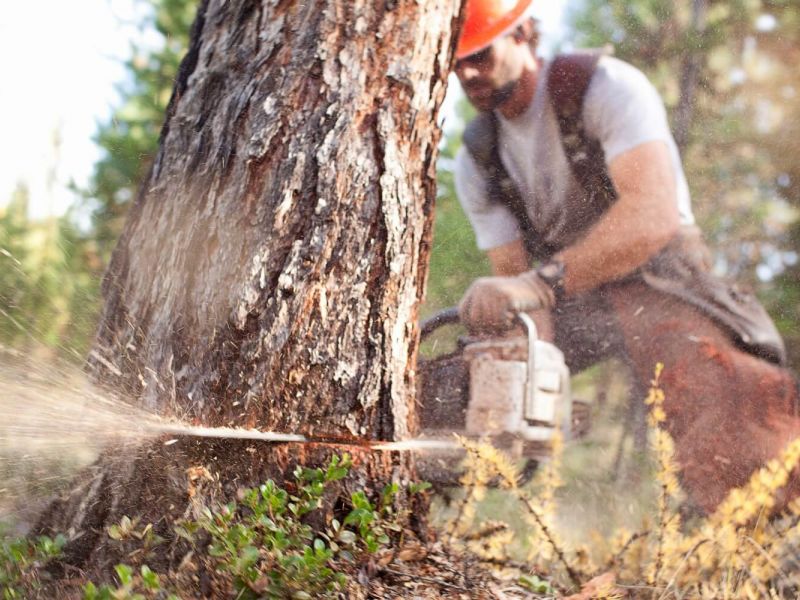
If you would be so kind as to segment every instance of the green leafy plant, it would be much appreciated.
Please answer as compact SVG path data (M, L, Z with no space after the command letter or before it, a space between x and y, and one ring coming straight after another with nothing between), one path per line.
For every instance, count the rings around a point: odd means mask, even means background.
M12 600L28 597L28 592L37 590L40 586L41 566L48 561L61 555L66 539L62 534L53 538L41 536L34 540L0 538L0 588L3 600Z
M84 600L145 600L149 598L157 598L161 600L179 600L177 595L167 593L162 587L159 576L146 565L142 565L137 574L129 565L119 564L115 566L115 572L119 581L119 585L115 587L107 585L97 586L89 581L83 588Z
M394 508L400 487L396 482L385 486L376 498L361 489L350 494L350 509L337 518L327 513L320 519L320 514L338 494L330 485L347 477L352 465L350 457L345 455L332 457L323 468L297 467L294 473L295 484L285 489L270 479L258 487L240 490L236 501L214 508L204 508L200 519L182 521L174 526L175 537L190 545L216 573L218 585L228 588L237 600L282 598L303 599L337 597L346 590L348 571L399 538L406 515ZM160 576L144 563L153 549L164 542L150 524L142 526L139 519L126 516L105 530L110 539L119 544L134 565L119 564L114 568L115 580L112 584L88 582L82 587L84 600L177 600L175 573ZM26 592L35 588L38 581L38 565L60 554L66 539L60 536L54 540L43 538L5 542L0 548L0 585L3 592L2 600L14 600L27 597ZM419 483L408 486L407 492L413 496L427 489L429 484Z
M555 594L555 590L549 582L540 578L534 574L524 574L519 577L518 584L529 591L536 594L544 594L551 595Z
M330 484L346 477L352 464L347 454L341 457L333 456L325 468L299 468L293 473L298 486L293 494L269 480L257 488L245 490L240 494L238 503L230 503L216 511L206 510L203 518L197 523L182 523L179 536L192 540L200 529L210 534L209 554L218 560L218 571L231 577L239 598L318 598L331 597L344 589L347 579L345 574L338 569L343 563L356 561L365 554L376 552L390 542L389 532L401 530L392 506L399 487L392 483L384 489L377 505L373 505L363 490L351 494L352 509L341 522L334 518L327 520L325 527L316 531L307 521L306 517L323 506L323 499Z

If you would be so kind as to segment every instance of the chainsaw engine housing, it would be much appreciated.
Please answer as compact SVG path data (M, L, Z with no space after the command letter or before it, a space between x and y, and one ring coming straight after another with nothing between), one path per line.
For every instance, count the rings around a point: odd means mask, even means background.
M560 350L548 342L536 340L531 344L524 344L522 357L519 352L520 340L473 343L465 348L464 356L469 366L469 396L465 418L465 431L469 437L493 437L511 434L529 441L550 441L558 428L567 439L571 434L571 405L569 371ZM533 356L523 356L531 351Z

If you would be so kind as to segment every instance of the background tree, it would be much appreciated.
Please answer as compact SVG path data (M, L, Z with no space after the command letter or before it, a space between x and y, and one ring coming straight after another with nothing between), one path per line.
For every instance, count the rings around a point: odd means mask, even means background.
M147 173L158 146L158 137L179 65L188 45L188 34L197 6L197 0L137 0L151 7L139 25L143 31L160 34L160 42L131 46L132 57L126 62L128 81L120 87L121 102L107 122L100 125L95 139L105 154L97 163L88 188L81 191L84 205L72 207L63 217L31 219L28 213L28 189L23 183L4 208L0 207L0 311L0 343L41 354L49 350L74 362L83 362L94 335L101 306L99 283L120 233L131 200ZM87 211L91 218L86 222Z
M0 258L2 285L0 289L0 308L4 317L1 322L3 341L12 344L25 333L19 319L17 308L21 305L23 292L29 285L23 265L27 260L28 250L25 243L28 233L28 213L29 191L25 184L19 184L5 207L0 210Z
M97 241L101 255L106 263L122 229L124 218L131 201L147 174L158 147L158 138L179 66L188 46L189 32L199 0L145 0L150 9L139 25L142 30L158 33L161 43L131 46L132 57L125 64L129 80L120 87L121 102L109 119L99 127L96 141L105 154L96 164L89 186L83 193L93 217L94 236Z
M800 6L792 2L765 2L761 31L756 31L748 48L748 61L752 75L748 82L754 111L758 126L758 139L754 141L767 153L766 164L779 204L792 219L800 209L800 100L800 75L796 67L800 54ZM797 260L800 249L800 222L795 218L783 251L774 258L771 267L779 274L770 289L768 298L771 310L775 316L787 341L796 365L800 365L800 265Z
M78 229L69 215L34 220L29 217L29 189L21 183L7 204L0 208L0 344L35 353L41 358L54 354L75 362L83 362L96 324L99 286L97 276L100 264L91 235Z

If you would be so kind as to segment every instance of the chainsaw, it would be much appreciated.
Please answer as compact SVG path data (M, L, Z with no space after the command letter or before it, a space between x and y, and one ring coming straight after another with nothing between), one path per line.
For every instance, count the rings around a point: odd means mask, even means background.
M418 473L426 480L439 486L457 485L464 448L454 439L454 434L489 442L522 463L521 480L529 479L540 461L550 456L552 442L557 434L565 441L583 436L589 428L588 404L571 398L569 372L562 352L554 345L538 338L535 324L528 314L520 312L516 317L526 334L522 337L495 339L459 338L456 351L431 359L420 361L417 394L421 433L419 437L402 441L346 440L305 436L301 434L221 427L206 427L159 421L148 426L153 433L212 438L242 439L272 443L290 443L340 446L357 445L373 451L405 451L415 453ZM451 307L436 314L421 325L421 339L425 339L441 326L458 323L458 311Z
M456 433L467 438L486 440L522 463L522 478L529 478L539 463L550 455L552 442L558 434L565 442L585 435L589 425L589 404L571 398L570 374L562 352L554 345L539 338L534 320L526 313L520 312L515 316L525 333L524 337L495 339L459 338L456 351L435 358L420 360L417 391L422 439L431 441L451 438ZM442 449L436 453L421 455L417 462L418 471L424 479L442 485L455 484L458 476L458 463L463 455ZM442 326L459 323L457 309L449 308L438 313L421 324L421 339L425 339Z

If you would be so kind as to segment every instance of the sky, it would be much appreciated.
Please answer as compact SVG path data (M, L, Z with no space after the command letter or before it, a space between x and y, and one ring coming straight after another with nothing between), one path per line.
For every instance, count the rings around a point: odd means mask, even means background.
M136 25L147 6L146 0L8 1L0 12L0 160L0 205L6 203L19 183L24 182L31 191L31 216L35 218L63 214L75 199L70 182L84 187L101 152L92 139L99 123L105 121L120 98L117 87L125 82L126 73L122 63L130 54L131 43L153 43L153 33L139 30ZM541 21L545 45L563 33L562 15L566 0L534 3L534 13ZM452 109L458 86L450 86L453 91L445 104L445 114ZM60 139L57 151L54 141Z
M0 169L0 203L6 203L18 182L25 182L31 190L31 216L40 217L49 213L62 214L75 196L66 188L71 179L80 184L86 182L100 151L92 140L98 121L106 120L119 96L114 85L124 80L125 72L122 62L130 53L130 42L143 37L135 25L137 12L146 7L135 0L80 0L73 2L58 0L38 0L34 2L7 2L0 14ZM48 187L48 174L56 166L56 181ZM53 141L57 134L61 139L60 150L56 152Z

